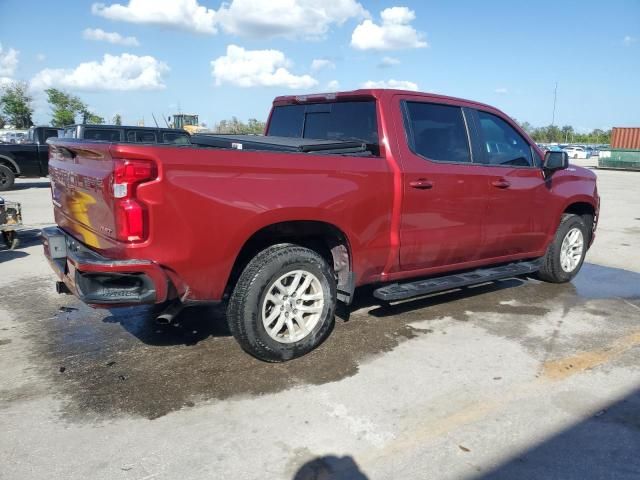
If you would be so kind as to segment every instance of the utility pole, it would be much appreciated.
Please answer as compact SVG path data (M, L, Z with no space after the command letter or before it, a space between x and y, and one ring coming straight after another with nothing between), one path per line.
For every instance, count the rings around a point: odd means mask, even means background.
M557 99L557 88L558 84L556 80L555 86L554 93L553 110L552 119L551 125L553 126L555 122L556 103Z

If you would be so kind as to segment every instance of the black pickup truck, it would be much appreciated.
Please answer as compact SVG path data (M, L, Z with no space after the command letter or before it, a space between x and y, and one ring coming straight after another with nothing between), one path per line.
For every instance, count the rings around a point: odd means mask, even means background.
M43 177L48 175L48 147L46 140L52 137L61 137L110 142L153 143L180 145L187 145L191 143L189 133L183 130L163 128L128 126L79 124L65 127L61 129L43 126L33 127L29 130L27 143L21 144L0 144L0 191L5 191L11 189L17 177Z
M0 144L0 191L9 190L13 185L16 177L40 177L48 175L48 146L45 141L49 138L61 136L59 129L53 127L40 126L29 129L27 143L19 144Z

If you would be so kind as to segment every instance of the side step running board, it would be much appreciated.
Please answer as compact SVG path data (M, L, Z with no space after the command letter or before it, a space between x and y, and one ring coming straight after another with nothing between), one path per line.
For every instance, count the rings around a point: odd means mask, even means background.
M375 290L373 294L375 298L385 301L391 301L400 300L452 289L523 275L530 274L539 270L539 260L512 263L496 267L478 269L462 273L430 278L406 283L397 283L386 285Z

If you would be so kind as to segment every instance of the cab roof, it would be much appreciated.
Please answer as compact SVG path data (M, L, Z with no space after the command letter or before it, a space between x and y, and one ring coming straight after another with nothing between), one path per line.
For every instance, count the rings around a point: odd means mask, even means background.
M323 102L337 100L344 100L362 98L369 98L382 99L397 95L403 95L427 98L435 102L442 101L452 102L474 106L478 106L494 110L497 110L493 106L479 102L462 98L431 93L413 91L409 90L391 89L356 89L358 90L295 95L279 96L274 99L273 105L300 104L318 102Z

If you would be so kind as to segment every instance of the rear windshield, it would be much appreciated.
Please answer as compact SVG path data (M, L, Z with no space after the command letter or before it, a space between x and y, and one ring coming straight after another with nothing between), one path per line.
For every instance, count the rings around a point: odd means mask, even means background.
M297 137L330 140L359 140L367 144L372 153L379 154L379 143L375 101L364 101L341 102L278 106L274 107L267 133L270 136Z

